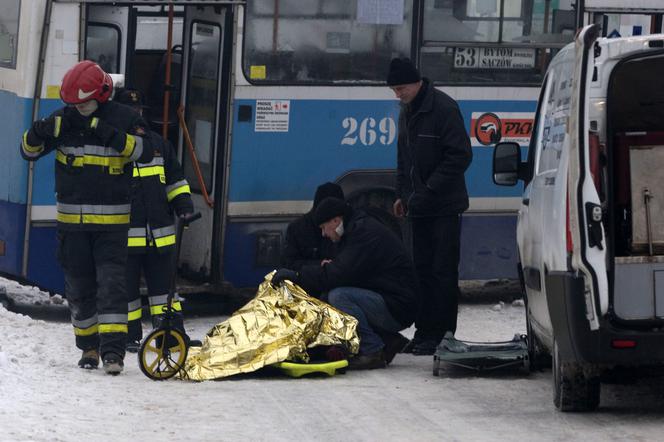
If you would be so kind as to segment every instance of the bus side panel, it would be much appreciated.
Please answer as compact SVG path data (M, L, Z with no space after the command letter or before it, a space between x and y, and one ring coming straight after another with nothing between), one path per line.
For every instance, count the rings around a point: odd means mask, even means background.
M31 100L19 97L14 93L6 91L0 91L0 109L4 110L0 122L0 150L2 157L0 164L0 240L4 243L0 248L0 271L18 275L21 269L22 249L23 245L26 205L27 183L27 163L23 159L20 153L20 142L22 134L30 119Z
M290 100L274 100L237 99L236 103L229 185L229 214L242 217L242 221L232 220L227 227L224 255L224 272L227 280L237 286L252 286L259 282L267 272L278 266L278 260L270 261L261 247L275 235L285 230L286 223L261 222L257 208L270 206L273 215L296 214L294 202L310 201L318 185L326 181L334 181L351 170L392 169L396 163L396 130L399 108L395 100L296 99ZM462 226L462 251L460 273L461 279L517 278L515 227L520 189L500 187L493 184L490 172L494 145L482 133L482 128L497 127L503 138L528 140L536 103L529 100L460 100L460 108L473 144L474 161L465 176L471 201L471 211L465 214ZM263 110L277 105L289 107L280 117ZM270 120L274 125L270 131L261 131L261 127L269 126ZM270 231L269 235L255 234Z

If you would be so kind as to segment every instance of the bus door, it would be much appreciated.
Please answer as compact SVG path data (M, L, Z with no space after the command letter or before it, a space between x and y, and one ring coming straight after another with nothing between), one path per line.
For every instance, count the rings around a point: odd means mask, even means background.
M121 74L125 72L126 66L127 43L129 30L129 8L120 6L95 5L87 5L84 58L96 62L107 72L111 74Z
M184 25L182 97L183 112L178 112L181 136L180 147L185 175L191 188L195 210L201 212L203 218L188 230L181 251L181 259L192 272L195 279L218 280L221 273L221 243L225 205L223 196L225 192L226 137L229 108L229 76L232 47L232 9L227 6L199 6L186 7ZM194 148L196 160L191 154L190 144ZM181 120L186 122L185 130Z

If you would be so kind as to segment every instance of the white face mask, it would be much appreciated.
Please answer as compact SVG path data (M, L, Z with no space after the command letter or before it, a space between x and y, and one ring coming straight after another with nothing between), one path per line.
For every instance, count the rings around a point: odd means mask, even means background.
M97 110L98 106L98 104L96 100L91 100L83 103L77 104L75 106L78 111L82 116L87 117L89 116Z
M344 233L344 228L343 219L335 229L335 231L339 237L342 237Z

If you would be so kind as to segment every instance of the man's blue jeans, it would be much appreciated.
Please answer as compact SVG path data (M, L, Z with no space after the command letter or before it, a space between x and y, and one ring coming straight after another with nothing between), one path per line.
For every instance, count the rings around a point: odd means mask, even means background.
M328 303L339 310L352 316L358 320L358 333L360 340L360 354L370 354L380 351L384 346L383 341L377 332L395 333L405 328L391 315L383 298L380 294L369 290L355 287L339 287L330 291L328 295Z

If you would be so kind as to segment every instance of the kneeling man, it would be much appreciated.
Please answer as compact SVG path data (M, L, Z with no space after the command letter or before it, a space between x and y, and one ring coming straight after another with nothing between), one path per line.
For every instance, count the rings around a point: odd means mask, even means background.
M279 269L272 278L272 283L276 285L287 279L299 285L312 295L328 292L328 302L336 308L355 317L358 321L358 332L360 339L360 354L351 360L349 368L358 369L384 368L409 341L397 332L412 325L418 307L417 298L417 282L412 263L400 238L377 219L358 209L353 209L341 199L330 197L323 200L316 209L314 215L315 221L322 231L322 235L338 245L336 258L321 265L305 266L298 272L288 269Z

